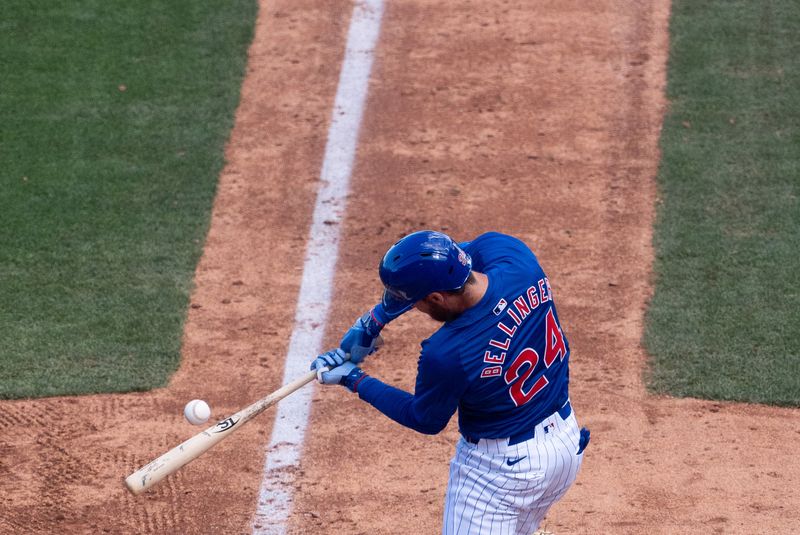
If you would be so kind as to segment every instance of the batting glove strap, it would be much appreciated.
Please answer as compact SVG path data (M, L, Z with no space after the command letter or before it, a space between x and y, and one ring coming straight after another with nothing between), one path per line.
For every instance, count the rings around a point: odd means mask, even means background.
M385 311L382 303L379 303L368 312L372 325L367 328L373 336L377 335L384 326L392 319Z
M356 393L358 385L363 379L367 377L367 374L360 369L361 368L356 367L347 375L343 377L340 384L341 384L347 388L352 392Z
M363 315L356 323L358 326L359 322L368 337L375 338L379 334L385 325L385 321L381 321L383 317L378 309L379 305L374 308Z

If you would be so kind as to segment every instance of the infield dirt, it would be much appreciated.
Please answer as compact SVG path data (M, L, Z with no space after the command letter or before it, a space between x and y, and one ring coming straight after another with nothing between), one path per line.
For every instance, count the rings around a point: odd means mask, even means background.
M668 2L530 2L497 0L440 2L411 0L387 3L352 182L327 339L330 345L380 295L376 267L383 251L404 233L423 228L441 229L462 240L491 229L515 234L531 244L550 277L563 326L572 346L572 399L579 421L593 430L579 482L551 512L545 526L556 533L791 533L800 531L800 464L794 461L800 434L797 410L653 397L642 386L646 357L640 343L644 310L651 290L651 239L667 45ZM216 417L229 414L280 386L327 131L352 4L342 1L263 1L239 108L188 315L181 368L167 388L150 393L0 402L0 481L0 533L249 533L274 411L269 411L146 495L134 498L123 489L122 477L199 430L182 420L183 404L196 396L208 400ZM422 436L398 426L341 389L317 388L302 463L296 475L290 533L436 533L439 529L449 462L458 434L454 421L440 436ZM386 347L366 364L367 372L407 389L412 389L419 341L437 327L420 314L411 312L385 330Z

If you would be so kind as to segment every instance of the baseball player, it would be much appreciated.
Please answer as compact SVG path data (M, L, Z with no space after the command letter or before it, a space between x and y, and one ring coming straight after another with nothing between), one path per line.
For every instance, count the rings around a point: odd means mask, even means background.
M531 250L517 238L493 232L482 235L470 242L456 243L447 235L432 231L419 231L404 237L389 249L380 263L379 274L385 288L381 302L359 318L343 337L338 348L317 357L311 364L322 384L341 384L390 418L421 433L436 434L443 430L457 409L461 436L450 466L442 532L446 534L532 534L551 506L565 494L577 475L589 437L588 429L579 429L568 395L569 346L558 319L549 281ZM444 324L422 343L414 394L405 392L366 374L357 364L377 349L376 342L384 326L413 307Z

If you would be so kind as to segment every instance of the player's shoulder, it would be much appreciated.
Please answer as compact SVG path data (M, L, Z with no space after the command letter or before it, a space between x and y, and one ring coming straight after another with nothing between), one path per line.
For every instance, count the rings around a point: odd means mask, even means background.
M519 238L498 232L492 231L480 235L473 240L465 244L464 249L472 256L476 270L480 270L496 262L500 262L504 260L511 262L538 262L535 255L528 245Z
M517 237L494 231L489 231L478 236L470 242L466 242L466 248L474 251L501 247L505 248L518 249L522 251L532 252L527 244Z
M461 350L458 338L448 324L446 323L428 338L421 342L421 354L420 359L427 367L434 368L443 372L456 369L460 367L460 356Z
M452 343L447 328L447 324L445 324L430 336L421 342L423 353L437 356L449 350Z

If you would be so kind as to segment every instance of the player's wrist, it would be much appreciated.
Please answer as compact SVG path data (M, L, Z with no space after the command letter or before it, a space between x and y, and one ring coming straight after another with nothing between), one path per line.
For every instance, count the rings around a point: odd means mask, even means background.
M385 310L382 303L379 303L370 310L366 316L368 315L370 320L371 325L369 329L371 335L376 336L381 331L383 327L393 319Z
M352 392L357 393L358 386L368 375L364 371L357 367L356 367L349 373L341 378L340 384L345 387Z

